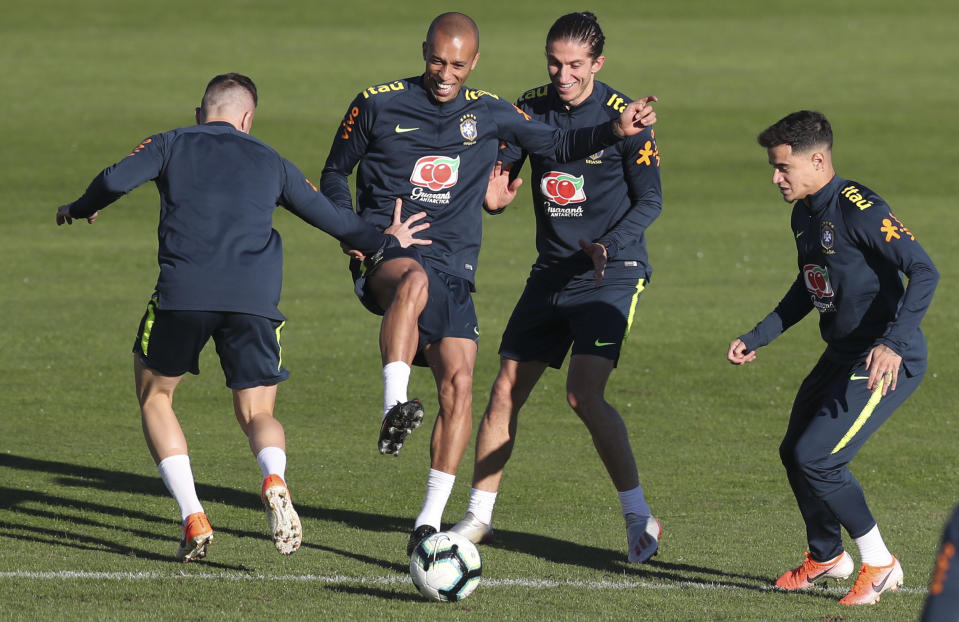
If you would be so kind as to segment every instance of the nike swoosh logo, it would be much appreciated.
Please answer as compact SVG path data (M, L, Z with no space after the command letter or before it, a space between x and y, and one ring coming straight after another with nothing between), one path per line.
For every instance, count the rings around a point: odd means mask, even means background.
M613 345L617 342L602 342L597 339L593 344L597 347L602 347L612 345Z
M803 235L804 231L801 231L795 234L795 238L797 239Z
M394 129L396 133L404 133L418 130L421 129L417 127L409 128L403 128L398 124L397 124Z
M851 381L867 379L870 377L868 376L859 376L854 374L849 377Z
M474 326L474 332L476 335L480 335L480 331L479 331L478 327Z
M881 593L885 585L892 573L890 571L877 586L874 582L871 586L873 590L877 593Z

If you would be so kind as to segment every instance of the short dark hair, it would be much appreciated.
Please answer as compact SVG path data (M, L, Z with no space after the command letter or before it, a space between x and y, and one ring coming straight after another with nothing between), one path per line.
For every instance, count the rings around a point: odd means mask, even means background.
M460 37L469 34L475 38L476 45L478 51L479 41L479 31L478 27L473 19L467 15L459 12L447 12L436 17L431 23L427 32L426 41L429 46L433 45L435 36L438 31L442 31L447 34Z
M602 55L605 41L605 37L594 14L590 12L577 12L564 15L557 19L548 32L546 40L546 50L549 55L549 45L556 40L566 40L579 42L589 47L590 56L595 59Z
M806 152L815 147L826 146L830 151L833 143L833 137L830 123L821 112L802 110L788 115L766 129L758 135L758 141L760 145L768 149L784 144L790 146L793 152Z
M203 99L204 105L211 96L235 87L240 87L246 90L251 96L255 107L258 103L257 88L251 79L243 74L235 73L228 73L219 75L211 79L206 88Z

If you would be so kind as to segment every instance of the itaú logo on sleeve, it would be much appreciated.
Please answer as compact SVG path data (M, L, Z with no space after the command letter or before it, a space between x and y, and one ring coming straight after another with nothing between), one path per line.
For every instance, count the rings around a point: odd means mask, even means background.
M458 182L458 171L460 164L459 155L455 158L434 155L421 157L415 164L409 181L417 186L425 187L435 191L453 187Z
M566 173L555 171L550 171L543 176L540 183L541 191L548 200L560 205L583 202L587 198L583 190L584 184L583 176L576 177Z

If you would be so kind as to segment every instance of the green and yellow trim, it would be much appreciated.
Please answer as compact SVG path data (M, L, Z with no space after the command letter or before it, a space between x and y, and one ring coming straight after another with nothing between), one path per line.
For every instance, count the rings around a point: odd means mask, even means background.
M645 289L645 278L640 278L637 283L636 290L633 294L627 318L627 325L623 340L625 341L628 338L633 320L634 320L635 310L638 302L639 296Z
M282 355L281 334L281 330L285 325L285 321L283 321L276 327L275 332L276 340L278 347L278 362L277 371L279 372L282 366Z
M158 300L155 295L148 303L143 328L141 335L140 346L143 355L147 357L150 337L156 317Z
M879 380L867 403L847 432L829 454L832 455L843 449L849 442L859 431L871 416L883 396L882 392L885 381L884 377Z

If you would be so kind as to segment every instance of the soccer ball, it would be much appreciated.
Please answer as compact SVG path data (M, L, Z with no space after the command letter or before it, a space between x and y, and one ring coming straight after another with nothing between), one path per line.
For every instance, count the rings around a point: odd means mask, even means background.
M410 573L414 584L422 595L430 599L443 602L454 602L467 597L477 588L480 579L482 568L481 558L475 545L466 538L453 532L438 532L426 538L418 544L411 556L410 563Z

